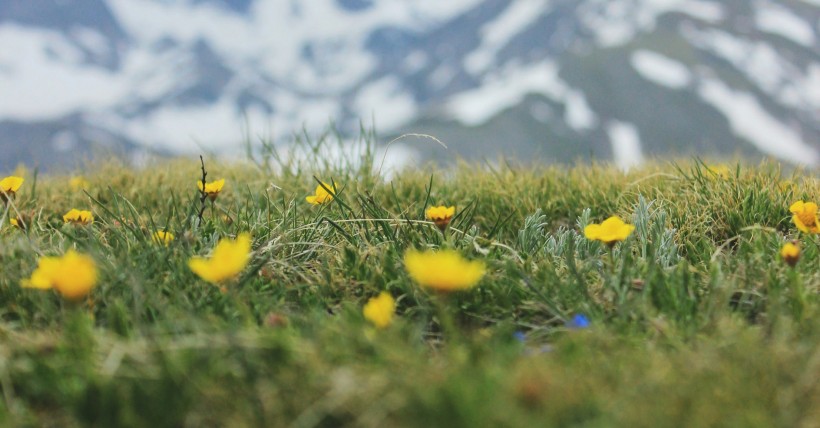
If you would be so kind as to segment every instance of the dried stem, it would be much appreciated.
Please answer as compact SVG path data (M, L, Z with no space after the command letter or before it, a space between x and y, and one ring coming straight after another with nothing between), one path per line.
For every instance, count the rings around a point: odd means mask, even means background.
M204 212L206 208L206 201L208 197L207 193L205 191L207 173L205 167L204 160L202 154L200 156L202 175L201 181L202 187L200 190L200 208L198 214L198 226L201 226L203 219Z

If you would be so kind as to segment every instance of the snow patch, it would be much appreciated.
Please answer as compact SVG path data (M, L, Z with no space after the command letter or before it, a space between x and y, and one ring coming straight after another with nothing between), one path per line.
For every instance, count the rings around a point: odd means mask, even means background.
M58 118L74 112L105 108L121 100L127 93L128 87L118 76L105 70L80 64L83 54L77 47L65 41L59 33L47 30L33 29L12 25L1 25L0 38L7 46L15 46L15 49L0 50L0 64L7 64L0 82L0 117L13 120L30 121Z
M688 86L692 79L691 73L687 67L681 63L658 53L647 50L638 50L631 55L630 62L633 68L644 78L656 84L674 89L682 89Z
M244 139L242 127L245 122L252 129L256 129L269 119L257 111L239 112L225 99L211 105L187 106L166 106L156 109L144 116L126 119L110 114L95 115L90 117L95 123L99 123L106 129L126 134L132 139L149 147L160 148L172 147L176 151L184 153L194 153L202 150L217 151L233 147L239 147Z
M395 77L386 77L369 84L359 90L354 104L357 114L360 118L375 117L378 129L395 129L413 119L417 113L417 107L413 96L401 88L401 82Z
M582 10L578 13L583 23L595 36L598 45L604 47L611 47L624 45L634 38L636 34L654 30L659 17L668 13L680 13L695 19L712 24L716 24L724 20L726 14L722 5L718 2L699 0L635 0L631 1L615 0L592 0L582 4Z
M747 93L733 90L720 81L712 79L705 79L701 84L698 93L703 100L723 113L735 134L749 141L764 153L798 164L814 166L820 161L820 154L813 148L805 143L798 133L781 122L767 112L755 97Z
M481 35L481 42L478 48L465 57L464 62L465 69L472 74L476 75L487 70L493 63L498 52L515 36L528 27L549 8L551 0L515 0L494 20L486 24L480 29Z
M718 1L688 0L648 0L647 2L650 6L655 8L658 14L662 13L673 12L681 13L711 24L717 24L724 20L726 14L723 5Z
M816 95L820 88L815 74L820 66L816 62L805 67L794 63L779 53L775 48L763 42L747 40L718 30L700 31L693 28L686 28L682 33L696 47L712 52L730 62L735 68L775 101L790 108L812 113L814 109L820 108L820 98Z
M472 90L462 92L452 97L447 101L445 109L449 114L464 125L475 126L482 124L499 113L520 104L528 94L540 94L552 99L566 104L565 120L576 130L585 130L594 127L597 119L585 100L583 94L570 88L558 75L558 67L549 60L523 66L509 66L497 74L486 77L480 86Z
M806 47L812 47L815 42L815 33L810 24L784 7L769 3L759 3L755 13L755 23L762 31L782 36Z
M109 53L109 47L107 39L102 34L95 30L85 27L73 27L70 32L73 37L85 48L97 55L104 55Z
M586 98L582 92L574 90L568 90L564 98L566 106L565 115L565 120L570 127L579 132L591 130L595 128L597 124L597 117L588 104Z
M635 125L626 122L616 121L611 121L606 124L606 131L611 143L615 162L617 166L623 170L627 170L642 163L643 158L639 133Z

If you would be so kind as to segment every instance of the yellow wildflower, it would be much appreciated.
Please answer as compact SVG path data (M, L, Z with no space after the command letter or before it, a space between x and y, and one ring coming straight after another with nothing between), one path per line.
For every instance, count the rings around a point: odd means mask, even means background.
M209 282L214 283L218 283L236 276L242 271L250 260L251 240L249 234L245 233L238 235L235 240L221 240L214 249L210 259L195 257L191 258L188 263L189 267L196 275Z
M329 183L322 182L322 185L319 185L316 187L315 194L306 197L306 201L314 205L324 204L333 200L336 191L335 182L333 187ZM325 188L329 189L333 192L328 192Z
M156 231L153 236L153 240L155 243L162 244L168 246L175 238L174 234L170 232L164 231Z
M591 224L586 226L584 230L584 235L591 240L597 240L602 242L609 246L614 246L615 243L625 240L632 232L636 226L624 223L618 216L612 216L600 224Z
M426 215L427 219L433 221L436 225L442 232L445 231L455 213L455 207L453 206L449 207L445 206L430 206L426 211Z
M23 280L21 285L26 288L49 289L53 288L53 281L54 273L58 270L61 260L59 257L41 257L38 262L38 266L32 273L31 278Z
M0 200L5 202L9 199L14 197L19 189L22 185L24 181L23 177L13 176L9 176L0 180Z
M88 225L93 223L94 217L91 211L83 210L72 209L64 215L63 219L65 223L71 223L77 225Z
M790 266L794 267L799 260L801 251L799 246L794 242L789 242L784 245L781 249L780 254L782 259Z
M202 179L197 182L198 188L201 192L205 193L210 200L214 201L222 190L225 183L225 179L222 179L211 182L208 182L203 185Z
M69 185L72 190L81 190L85 189L89 187L89 183L84 177L80 176L74 176L69 181Z
M412 279L421 286L443 292L449 292L474 288L484 275L486 270L484 263L479 261L470 261L465 259L455 250L427 251L408 250L405 254L404 259L405 268Z
M395 312L395 301L391 294L383 291L376 297L370 298L363 309L363 313L364 317L378 328L386 328L391 322Z
M90 256L78 253L70 249L63 257L44 257L40 258L37 269L33 272L30 278L22 282L22 287L42 289L54 289L66 299L75 301L84 298L96 284L98 275L95 262Z
M820 220L818 220L818 204L811 202L805 202L801 200L791 205L790 212L794 214L792 218L793 221L799 230L805 233L820 233Z
M18 228L23 230L27 229L30 224L32 223L33 219L33 214L25 213L19 213L18 216L10 218L10 224Z

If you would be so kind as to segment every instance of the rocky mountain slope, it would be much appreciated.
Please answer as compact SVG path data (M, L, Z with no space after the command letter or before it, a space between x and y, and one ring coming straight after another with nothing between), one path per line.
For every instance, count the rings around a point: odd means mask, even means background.
M62 164L102 147L132 156L155 150L177 152L233 152L244 137L282 137L303 129L322 129L332 120L343 132L356 133L361 122L375 126L381 136L423 131L439 137L451 147L447 157L492 158L502 154L529 160L566 161L582 157L610 159L625 167L648 156L701 154L771 156L794 163L820 165L820 1L674 0L317 0L306 1L216 0L6 0L0 3L0 133L0 168L9 169L21 161L45 165ZM412 144L425 157L442 156L441 149L425 144Z

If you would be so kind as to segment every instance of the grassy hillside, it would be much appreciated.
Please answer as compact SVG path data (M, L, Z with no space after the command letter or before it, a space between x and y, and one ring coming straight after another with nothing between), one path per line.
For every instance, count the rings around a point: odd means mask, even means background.
M38 177L31 171L4 216L0 238L0 424L68 426L525 426L814 426L820 424L820 283L818 235L798 233L788 208L795 200L818 201L820 181L808 172L783 173L776 165L733 167L718 174L699 163L659 164L625 174L603 165L545 168L464 164L454 170L420 169L401 173L384 182L374 173L380 161L368 154L355 162L325 160L320 145L304 163L274 157L236 165L205 160L208 181L224 177L226 184L216 200L202 205L196 183L202 175L198 159L173 161L134 171L111 162L78 172L88 183L69 182L69 177ZM476 288L444 295L419 286L409 277L404 260L407 249L450 248L487 267ZM89 297L72 302L54 291L22 287L44 257L61 255L70 249L91 257L99 275ZM236 277L211 285L190 270L189 258L209 255L221 237L231 239L244 231L251 235L253 253L246 267ZM584 238L583 228L617 214L637 229L614 248ZM396 299L396 315L388 327L379 330L362 316L364 304L384 290ZM435 204L456 205L456 214L445 234L424 218L425 208ZM306 202L320 179L338 186L333 202L315 206ZM788 267L778 255L785 242L795 239L803 251L795 268ZM93 211L92 225L64 224L62 216L71 208ZM156 230L176 236L167 246L152 239ZM9 225L11 218L32 219L25 231Z

